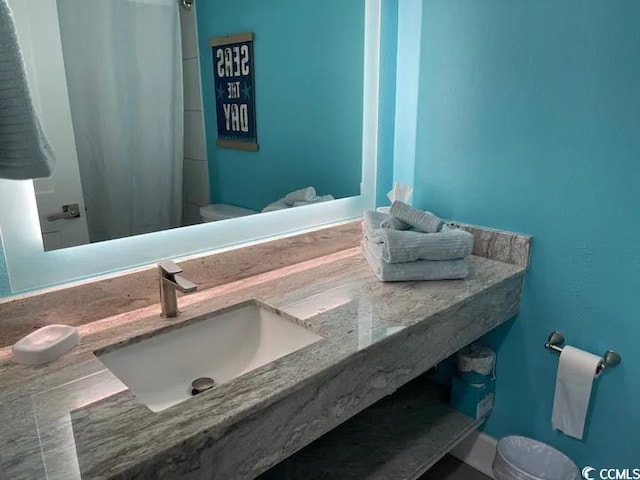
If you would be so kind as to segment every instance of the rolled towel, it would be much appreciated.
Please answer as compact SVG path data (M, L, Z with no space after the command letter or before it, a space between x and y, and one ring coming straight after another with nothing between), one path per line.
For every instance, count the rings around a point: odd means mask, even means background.
M417 260L451 260L463 258L472 253L474 239L473 235L460 229L453 229L445 225L440 233L428 233L413 231L401 231L390 229L382 229L370 230L365 221L364 232L371 242L381 244L382 252L382 258L389 263L396 263L409 262Z
M284 199L281 199L268 205L261 210L261 213L267 213L273 211L281 210L291 208L291 205L288 204L284 202Z
M411 228L413 228L398 219L394 219L391 215L378 210L366 210L364 213L364 220L362 224L363 235L370 239L378 238L377 242L381 242L382 229L386 229L405 230L404 226ZM396 225L402 228L392 228Z
M302 206L325 202L328 201L335 200L335 199L332 195L328 194L327 195L319 196L312 200L306 201L300 201L294 202L293 207L297 207Z
M388 216L390 217L382 222L381 221L380 228L386 228L398 230L406 230L412 228L410 224L404 222L398 218L392 216Z
M34 107L12 14L6 0L0 0L0 177L19 180L46 177L51 176L55 163L55 154L46 138Z
M361 249L366 261L378 279L383 282L406 281L445 280L462 279L467 277L469 273L468 263L462 259L443 261L420 260L411 262L389 264L380 257L379 244L374 244L364 241L361 244Z
M387 228L399 230L405 230L411 228L411 226L388 214L380 211L368 210L364 212L364 219L371 230L374 230L382 228Z
M431 212L418 210L403 202L398 201L394 201L390 210L390 214L394 217L412 226L421 231L428 233L435 233L440 231L444 225L444 221L432 213Z
M290 206L293 206L295 202L306 201L311 201L317 198L316 191L314 187L307 187L302 189L294 191L286 195L282 200Z

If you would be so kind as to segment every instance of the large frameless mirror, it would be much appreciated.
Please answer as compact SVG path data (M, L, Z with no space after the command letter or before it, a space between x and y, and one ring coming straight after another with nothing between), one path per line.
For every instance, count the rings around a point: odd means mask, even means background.
M32 182L1 181L2 208L0 219L12 288L18 291L143 264L165 257L174 257L306 229L356 216L374 201L377 124L378 70L380 5L378 0L313 2L242 0L213 0L199 3L170 0L111 0L91 3L84 0L10 0L38 112L59 161L53 177ZM216 71L216 49L213 40L250 32L252 37L251 82L232 89ZM221 123L242 135L248 117L235 115L228 105L236 97L251 104L255 149L226 141Z

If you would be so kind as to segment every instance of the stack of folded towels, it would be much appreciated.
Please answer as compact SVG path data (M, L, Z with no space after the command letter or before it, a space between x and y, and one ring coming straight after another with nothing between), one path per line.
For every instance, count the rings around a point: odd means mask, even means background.
M330 194L318 196L314 187L311 186L291 192L284 197L268 205L262 209L262 213L263 213L307 205L334 200L334 197Z
M432 213L418 210L402 202L394 201L388 214L371 210L365 212L363 226L363 239L361 243L362 252L367 262L380 281L407 281L461 279L467 277L469 270L465 257L472 253L473 245L473 235L463 230L449 227L445 222Z

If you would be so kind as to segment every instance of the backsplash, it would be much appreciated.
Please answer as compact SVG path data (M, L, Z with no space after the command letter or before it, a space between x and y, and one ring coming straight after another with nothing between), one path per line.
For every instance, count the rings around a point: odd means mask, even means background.
M532 238L527 235L515 234L511 232L478 227L472 225L450 222L449 226L460 228L470 233L474 236L474 245L472 254L474 255L525 267L529 265L531 245Z

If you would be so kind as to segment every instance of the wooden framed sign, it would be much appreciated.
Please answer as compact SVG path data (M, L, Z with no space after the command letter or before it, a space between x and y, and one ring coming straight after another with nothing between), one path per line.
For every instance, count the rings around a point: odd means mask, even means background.
M255 108L255 85L253 67L253 32L233 35L211 38L209 44L212 49L218 137L216 144L220 147L254 151L258 151Z

